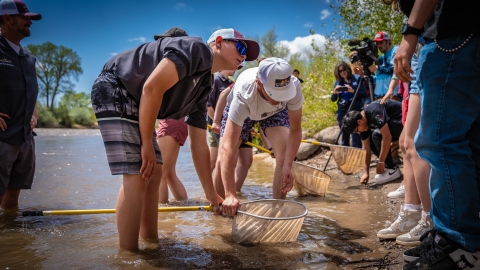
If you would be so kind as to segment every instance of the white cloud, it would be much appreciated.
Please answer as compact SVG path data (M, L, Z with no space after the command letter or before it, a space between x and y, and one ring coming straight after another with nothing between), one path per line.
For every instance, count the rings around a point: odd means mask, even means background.
M135 42L137 41L141 43L145 43L146 42L146 38L142 36L139 37L128 39L129 42Z
M325 9L321 11L321 14L320 19L323 20L330 16L331 14L331 12L326 9Z
M312 52L312 49L311 44L313 39L315 45L322 49L324 49L324 45L326 40L325 37L319 34L313 34L315 35L311 35L303 37L297 37L292 41L282 40L284 41L279 41L279 43L288 47L290 51L290 54L301 53L303 59L308 57L308 53Z
M115 52L110 53L111 56L115 56L119 53Z
M325 0L326 3L331 3L331 0Z
M313 27L313 23L308 22L303 25L305 28L312 28Z
M174 9L186 9L187 5L186 7L186 4L179 2L181 3L177 3L174 7Z

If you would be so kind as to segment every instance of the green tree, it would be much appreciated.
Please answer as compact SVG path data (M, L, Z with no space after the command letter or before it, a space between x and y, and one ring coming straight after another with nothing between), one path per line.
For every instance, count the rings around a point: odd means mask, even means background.
M384 4L378 0L337 0L337 5L330 5L340 16L340 25L336 26L337 31L332 34L337 36L338 39L345 40L354 37L361 39L365 37L373 38L378 31L387 31L392 36L392 44L399 44L401 40L400 30L404 19L406 19L403 13L392 10L392 7Z
M261 38L260 44L263 49L260 54L264 57L277 57L286 59L290 53L289 49L286 45L281 44L277 41L278 37L278 36L275 31L275 26L274 26L263 36Z
M63 107L68 109L70 110L76 107L79 107L92 108L92 104L91 100L90 95L89 93L81 92L77 92L79 93L69 90L64 93L64 94L60 100L59 105L59 107Z
M39 86L40 96L45 98L47 108L53 109L55 99L58 94L66 92L74 87L72 80L78 81L79 75L83 73L81 66L81 58L72 49L62 46L58 46L50 42L46 42L39 45L28 44L25 48L37 57L37 76L40 82Z

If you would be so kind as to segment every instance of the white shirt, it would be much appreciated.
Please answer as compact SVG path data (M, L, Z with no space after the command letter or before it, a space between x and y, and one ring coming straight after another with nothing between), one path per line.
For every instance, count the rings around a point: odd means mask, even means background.
M5 38L6 40L9 44L14 50L14 52L15 50L18 55L20 52L21 47L11 42L6 38Z
M285 109L292 110L297 110L301 108L304 98L300 81L294 76L291 77L291 83L294 83L296 90L296 95L290 100L286 102L282 102L277 105L272 105L260 95L257 85L255 81L257 76L258 66L244 71L237 79L234 87L227 98L227 105L229 108L228 118L241 127L247 117L253 120L263 120Z

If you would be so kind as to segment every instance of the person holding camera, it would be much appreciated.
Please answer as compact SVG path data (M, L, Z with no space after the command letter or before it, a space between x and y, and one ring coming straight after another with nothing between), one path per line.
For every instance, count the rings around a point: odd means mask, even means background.
M351 110L354 111L361 111L363 106L362 100L367 96L365 86L362 82L359 89L359 84L362 81L360 76L352 73L351 67L346 62L342 61L337 63L334 70L334 74L336 79L331 97L331 102L337 102L338 109L337 110L337 120L340 127L341 127L343 118L347 113L351 103L354 102ZM350 146L350 134L341 129L342 137L341 146ZM352 146L358 148L362 148L362 142L359 134L352 134ZM358 88L359 90L355 101L353 101L354 95Z
M378 58L377 68L376 75L376 85L374 91L374 100L382 99L392 88L394 93L391 99L399 101L403 100L398 94L398 79L392 80L394 68L393 60L398 49L398 46L392 46L390 36L387 32L382 31L378 32L373 40L376 44L378 48L383 55Z

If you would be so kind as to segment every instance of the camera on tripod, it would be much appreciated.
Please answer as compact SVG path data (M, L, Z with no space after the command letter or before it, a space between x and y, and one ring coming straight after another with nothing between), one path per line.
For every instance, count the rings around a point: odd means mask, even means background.
M378 49L375 43L370 39L366 37L362 40L357 39L353 38L348 41L348 45L352 47L350 51L354 51L357 53L351 58L351 63L360 62L365 72L373 63L377 63L378 59Z

